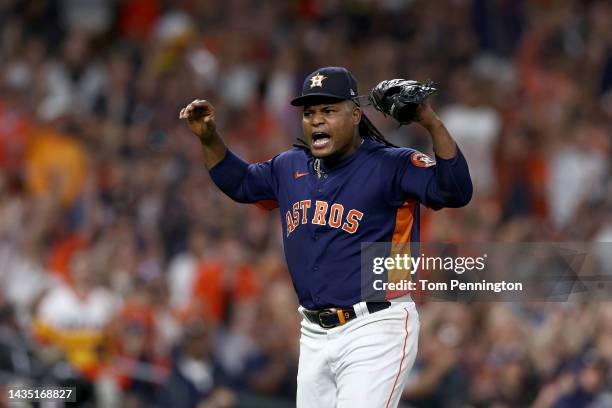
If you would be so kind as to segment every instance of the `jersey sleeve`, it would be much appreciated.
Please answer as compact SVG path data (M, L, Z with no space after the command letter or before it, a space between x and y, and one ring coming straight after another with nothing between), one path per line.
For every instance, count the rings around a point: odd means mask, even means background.
M214 183L228 196L235 201L242 203L255 203L267 200L276 200L278 183L274 171L278 155L267 161L253 164L249 164L242 160L228 149L226 155L223 160L214 166L210 171L210 175Z
M413 197L426 206L436 209L444 207L461 207L465 205L472 199L473 188L467 163L461 151L457 147L457 155L450 159L444 159L436 155L435 162L424 154L412 149L401 149L397 156L394 181L392 200L399 204L409 197Z

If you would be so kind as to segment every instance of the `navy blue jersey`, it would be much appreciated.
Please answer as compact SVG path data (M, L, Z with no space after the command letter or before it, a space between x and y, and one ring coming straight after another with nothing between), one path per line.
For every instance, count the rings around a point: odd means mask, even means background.
M449 161L436 157L436 163L420 152L407 148L392 148L366 138L363 143L354 154L330 168L320 165L324 176L318 177L313 166L314 159L307 149L297 148L284 152L265 162L249 165L229 151L223 160L210 170L211 178L220 189L235 201L249 203L272 200L277 203L282 221L285 257L300 304L309 309L352 305L360 301L361 242L383 242L406 243L419 241L419 204L434 208L463 206L469 202L472 194L472 185L466 161L461 152Z

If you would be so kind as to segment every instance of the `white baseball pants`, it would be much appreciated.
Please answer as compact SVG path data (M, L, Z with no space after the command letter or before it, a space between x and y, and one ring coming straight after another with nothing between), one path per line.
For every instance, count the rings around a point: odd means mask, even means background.
M304 318L301 323L300 354L297 381L297 408L384 408L397 407L410 370L416 358L420 323L418 313L413 301L407 302L395 302L387 309L370 314L363 302L355 306L358 317L341 326L330 329L324 329Z

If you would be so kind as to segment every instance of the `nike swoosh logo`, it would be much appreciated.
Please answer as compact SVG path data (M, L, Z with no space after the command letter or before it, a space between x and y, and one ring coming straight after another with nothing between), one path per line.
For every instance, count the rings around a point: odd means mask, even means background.
M297 172L297 170L294 176L295 179L298 179L309 174L309 172Z

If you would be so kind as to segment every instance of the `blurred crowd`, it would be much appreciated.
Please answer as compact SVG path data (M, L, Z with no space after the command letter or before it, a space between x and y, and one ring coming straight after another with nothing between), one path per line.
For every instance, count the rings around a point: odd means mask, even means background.
M435 242L612 241L612 3L601 0L276 0L0 0L0 383L77 385L80 406L167 407L293 407L300 326L296 300L283 257L279 213L231 202L213 186L203 165L198 141L178 119L179 109L195 98L208 98L216 106L219 132L238 155L254 163L289 148L300 134L300 112L287 103L298 93L305 75L320 66L345 65L357 76L362 95L383 78L433 79L441 88L433 104L467 157L475 185L473 201L463 210L423 211L422 240ZM612 303L478 303L426 302L418 305L422 323L419 355L403 397L404 407L612 407ZM432 153L427 134L416 126L401 127L368 108L365 112L392 142Z

